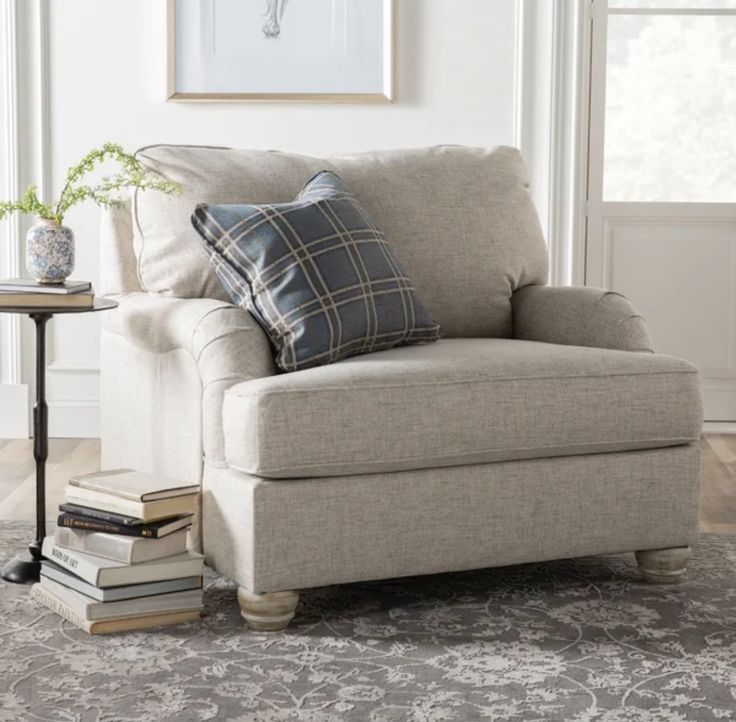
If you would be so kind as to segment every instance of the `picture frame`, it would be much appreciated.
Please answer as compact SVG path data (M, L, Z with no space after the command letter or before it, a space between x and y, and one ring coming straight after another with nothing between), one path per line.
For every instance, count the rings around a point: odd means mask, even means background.
M250 0L247 4L240 0L167 0L167 101L179 102L343 102L390 103L394 101L394 0Z

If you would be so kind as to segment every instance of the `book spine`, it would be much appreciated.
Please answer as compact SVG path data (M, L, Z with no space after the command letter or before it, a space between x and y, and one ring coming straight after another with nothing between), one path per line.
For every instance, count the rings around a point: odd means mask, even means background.
M76 531L69 529L64 528L57 530L55 537L55 543L57 547L85 553L129 564L131 563L134 540L130 539L126 540L117 538L108 534L93 532L92 533Z
M90 622L70 608L54 595L47 591L40 583L35 583L31 589L31 597L77 627L90 634L92 626Z
M58 516L57 523L58 527L132 536L138 536L146 538L155 538L158 536L155 530L142 525L125 525L101 519L84 518L75 516L68 513L63 513Z
M201 610L197 609L189 611L149 615L138 617L127 617L118 619L92 622L89 626L89 634L103 634L117 632L140 630L198 620L201 615Z
M48 537L43 541L42 552L43 556L54 562L59 566L95 586L97 586L98 578L98 568L86 560L81 560L72 553L57 547Z

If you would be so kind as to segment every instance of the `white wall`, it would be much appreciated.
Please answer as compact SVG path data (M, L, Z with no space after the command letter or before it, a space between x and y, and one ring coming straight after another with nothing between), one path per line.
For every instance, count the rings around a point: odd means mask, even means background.
M396 101L393 105L245 104L180 104L164 103L166 0L21 0L38 3L48 11L48 104L49 146L46 161L53 193L59 193L66 168L92 147L106 141L119 142L131 149L156 142L210 144L291 150L310 154L443 143L490 145L515 142L516 0L396 0ZM74 319L57 319L52 323L49 377L51 435L96 435L97 426L99 319L82 315ZM98 278L97 211L87 207L73 210L66 219L78 237L76 278Z

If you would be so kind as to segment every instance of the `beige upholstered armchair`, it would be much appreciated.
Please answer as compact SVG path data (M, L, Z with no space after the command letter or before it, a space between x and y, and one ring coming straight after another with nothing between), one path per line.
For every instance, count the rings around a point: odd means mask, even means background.
M261 151L159 146L140 151L141 160L183 184L183 194L172 201L150 193L104 216L103 290L119 299L120 309L107 316L103 332L103 465L136 467L202 483L202 500L196 536L209 564L238 583L242 615L255 629L282 629L294 615L300 590L323 585L634 550L645 578L658 583L680 579L697 533L699 453L697 444L702 422L698 374L692 364L654 352L644 323L623 296L591 288L547 288L547 252L527 189L523 164L517 150L449 147L354 155L325 160ZM383 228L444 334L437 344L399 348L290 374L276 374L268 339L248 312L229 303L207 263L188 218L197 202L273 202L291 200L311 174L328 167L341 175Z

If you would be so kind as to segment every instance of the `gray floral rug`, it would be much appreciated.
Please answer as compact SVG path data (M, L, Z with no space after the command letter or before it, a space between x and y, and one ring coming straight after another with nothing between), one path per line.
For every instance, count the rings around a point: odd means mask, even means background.
M91 638L29 599L28 589L0 582L0 719L11 721L95 722L229 720L235 722L441 721L456 720L675 722L736 719L736 537L705 536L695 553L690 580L677 587L654 587L641 583L631 554L310 590L303 594L294 623L286 633L266 634L246 630L239 615L234 586L213 574L208 580L205 615L201 621L158 631ZM31 535L28 525L0 525L0 549L5 558Z

